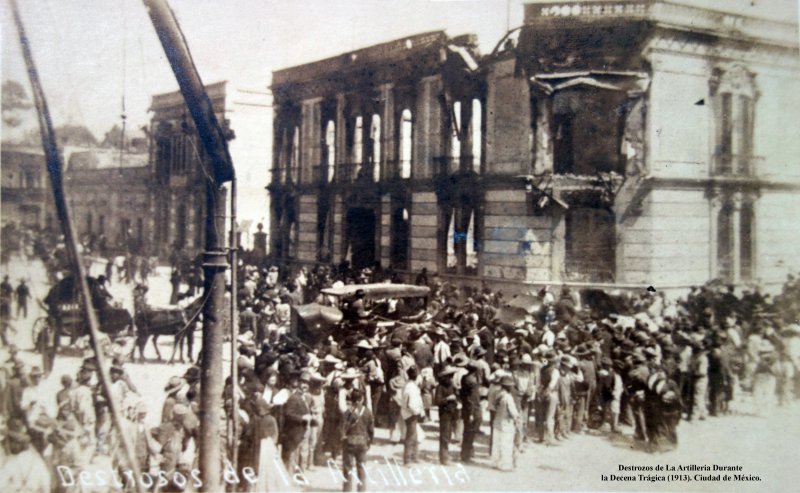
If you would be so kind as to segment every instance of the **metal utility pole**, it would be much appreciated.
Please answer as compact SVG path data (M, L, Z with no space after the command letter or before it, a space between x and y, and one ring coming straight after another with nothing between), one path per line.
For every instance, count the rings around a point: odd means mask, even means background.
M23 56L31 83L34 102L36 107L42 142L53 193L57 216L60 224L73 275L79 287L89 331L91 341L97 363L99 380L105 397L127 461L136 478L141 477L139 467L134 450L124 429L119 409L111 391L111 381L109 371L103 352L98 343L100 336L99 324L94 309L84 267L78 252L76 239L70 220L68 206L65 198L62 172L63 166L47 102L43 91L16 0L9 0L20 41ZM136 491L143 491L141 483L136 480L135 485Z
M188 46L175 16L166 0L143 0L168 60L179 84L181 92L194 121L199 137L210 159L212 167L207 184L206 209L206 236L204 260L204 291L207 301L203 309L203 331L201 359L200 419L201 425L200 462L202 490L208 492L218 492L224 489L221 483L223 416L223 372L222 357L223 339L222 314L224 309L225 273L227 263L220 233L223 227L217 219L224 216L222 184L234 178L233 165L228 151L226 137L215 116L212 105L192 59Z

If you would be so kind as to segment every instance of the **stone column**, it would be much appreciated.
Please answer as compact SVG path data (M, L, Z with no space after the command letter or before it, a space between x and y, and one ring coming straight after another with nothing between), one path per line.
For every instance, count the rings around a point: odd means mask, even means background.
M395 109L393 84L388 83L380 86L380 91L382 103L381 108L381 163L382 167L381 172L381 179L384 180L391 177L397 176L398 170L397 163L395 137Z
M346 145L346 116L344 113L346 102L346 95L343 93L337 93L336 98L335 140L335 147L336 163L334 163L335 172L334 175L334 180L341 181L343 171L341 166L345 163L349 162L350 157L347 152Z
M313 182L314 176L314 167L319 165L320 127L320 106L321 98L312 98L303 100L301 114L301 148L300 157L301 161L300 165L301 183L308 184Z

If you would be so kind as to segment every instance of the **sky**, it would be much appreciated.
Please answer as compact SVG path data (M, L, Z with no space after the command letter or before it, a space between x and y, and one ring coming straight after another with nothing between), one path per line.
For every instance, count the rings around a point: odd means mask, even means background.
M510 26L515 27L522 23L522 0L170 0L189 44L201 76L206 83L227 80L237 87L268 88L272 71L416 33L442 29L451 35L477 33L482 52L489 52ZM149 122L148 108L152 94L178 89L141 0L18 0L45 91L55 123L84 123L99 139L113 124L121 122L123 94L130 128L136 128ZM28 84L8 4L2 1L2 80L13 79ZM773 18L796 17L797 0L724 0L727 8ZM711 8L719 8L720 0L676 0Z
M444 30L451 36L469 33L477 34L481 52L489 53L509 29L522 25L524 0L168 0L178 19L204 84L225 80L237 88L268 89L272 71L317 60L387 41L427 31ZM179 89L148 16L142 0L17 0L54 123L86 125L99 141L112 126L121 122L123 96L129 134L150 121L149 107L152 95ZM670 0L715 9L723 7L734 12L775 19L797 19L797 0ZM8 2L0 2L2 45L0 79L20 81L31 94ZM252 210L261 200L267 176L266 168L252 171L240 194L240 209ZM12 130L4 125L4 140L18 138L27 129L36 129L35 115L30 111L26 124ZM245 197L252 197L252 204L243 203ZM265 220L256 212L253 221Z

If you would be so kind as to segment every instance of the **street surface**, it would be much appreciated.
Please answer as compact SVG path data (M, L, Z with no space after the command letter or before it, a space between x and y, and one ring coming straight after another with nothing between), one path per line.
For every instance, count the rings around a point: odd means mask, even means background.
M689 423L684 421L678 426L679 444L676 450L663 453L649 453L633 440L631 427L622 427L621 435L613 436L604 431L574 434L567 440L549 447L538 444L525 444L515 472L501 472L491 468L488 452L488 425L476 446L477 456L474 464L464 466L455 461L445 468L438 465L438 436L435 422L425 425L426 438L420 448L422 462L411 469L402 465L402 445L388 443L388 430L376 429L376 441L368 455L368 491L429 491L433 490L526 491L745 491L795 492L800 490L800 470L796 463L796 448L800 441L800 405L796 401L782 408L766 409L743 396L730 415ZM146 353L147 363L129 362L124 366L150 409L146 422L158 424L167 380L174 375L183 375L189 364L168 364L156 361L153 349L149 343ZM21 348L20 356L28 366L41 365L41 357L32 351L30 331L36 317L43 315L34 302L26 319L11 321L17 332L9 337ZM319 466L296 478L300 483L296 489L308 491L341 491L341 479L337 468ZM13 258L7 272L15 286L23 275L30 282L34 298L43 298L47 290L44 269L39 262L26 263ZM82 359L80 355L58 354L53 372L42 384L54 397L59 388L59 379L64 374L75 375ZM675 466L741 466L741 472L699 471L621 471L619 466ZM150 302L165 304L169 296L168 269L160 268L150 283ZM652 482L645 480L627 481L602 481L601 476L636 476L640 474L656 476L685 473L692 481ZM110 290L126 307L131 308L131 285L119 284L115 278ZM695 474L712 477L737 474L759 477L760 481L695 481ZM159 346L166 360L171 354L171 337L162 337ZM92 275L102 274L103 264L92 264ZM452 445L451 456L455 459L459 450L458 445ZM7 349L1 348L0 357L4 362L8 357ZM295 482L293 478L285 478L286 489ZM225 360L229 363L229 345L225 344ZM195 353L199 348L200 337L197 333ZM55 398L50 411L55 413Z

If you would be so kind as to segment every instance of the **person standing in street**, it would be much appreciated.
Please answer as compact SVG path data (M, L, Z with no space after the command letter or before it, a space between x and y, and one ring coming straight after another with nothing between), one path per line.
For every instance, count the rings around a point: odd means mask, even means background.
M439 375L439 384L436 390L436 396L435 400L439 410L439 456L440 464L444 466L449 464L449 445L454 427L458 417L458 400L453 382L453 376L456 372L455 367L447 367Z
M519 412L511 393L517 384L511 375L505 375L500 380L500 392L497 397L493 423L492 450L493 465L501 471L513 471L516 465L515 448L515 436L517 429L517 420Z
M418 373L416 367L412 366L407 370L408 379L403 390L401 412L401 416L405 423L406 429L404 445L404 464L407 465L418 462L418 447L417 426L421 419L425 416L423 402L420 388L417 382Z
M4 325L11 316L11 307L14 291L13 287L9 281L9 276L5 275L2 282L0 285L0 317Z
M312 420L310 405L310 398L307 394L310 381L310 374L301 374L296 390L289 397L283 407L283 425L279 437L282 446L281 457L288 472L293 475L298 464L299 450L300 445Z
M358 389L354 389L348 397L348 409L344 415L342 424L343 446L343 470L344 474L343 491L352 491L354 483L357 484L357 491L366 491L366 455L374 438L374 425L372 413L364 404L364 393ZM355 464L356 471L352 470Z
M459 392L462 406L463 436L462 447L460 456L463 463L471 463L474 452L474 442L482 423L481 394L480 396L481 381L478 375L478 366L471 360L466 366L468 374L462 377Z
M31 295L30 290L26 283L25 279L21 279L20 282L15 291L16 298L17 304L17 310L16 317L20 318L21 313L23 318L28 318L28 301Z

